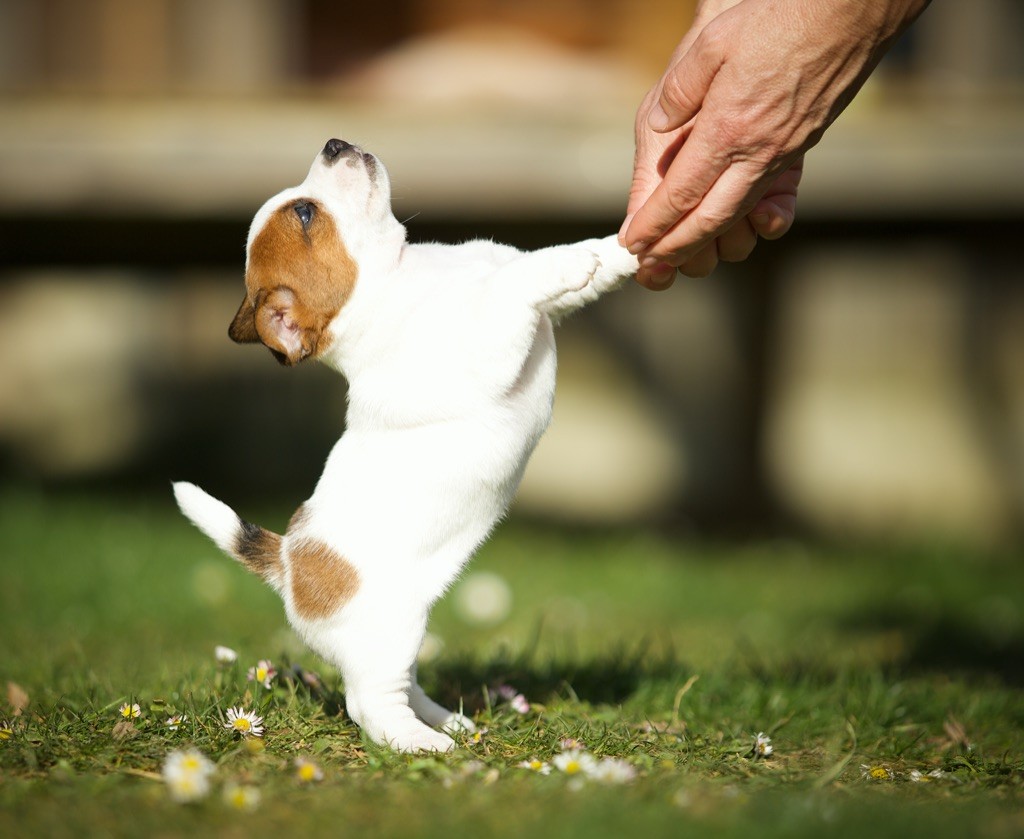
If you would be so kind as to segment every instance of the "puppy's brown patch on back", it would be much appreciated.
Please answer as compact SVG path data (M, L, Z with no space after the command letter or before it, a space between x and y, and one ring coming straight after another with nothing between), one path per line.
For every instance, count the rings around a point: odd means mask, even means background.
M342 241L332 216L325 208L313 201L292 201L280 207L265 224L250 246L246 279L247 294L228 332L232 339L242 343L263 341L283 363L290 365L322 353L331 343L326 328L350 297L356 283L358 268ZM298 203L312 208L312 217L304 227L295 209Z
M289 547L289 564L294 608L300 617L309 620L323 619L333 614L353 597L359 586L358 572L352 564L322 541L304 538Z

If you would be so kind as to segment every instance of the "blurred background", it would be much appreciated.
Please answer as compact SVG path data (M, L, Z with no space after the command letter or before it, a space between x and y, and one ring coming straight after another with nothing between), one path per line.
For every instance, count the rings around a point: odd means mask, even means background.
M253 213L270 194L301 181L315 153L332 135L362 144L382 156L393 177L396 214L415 240L459 241L483 235L530 248L617 231L631 174L633 113L689 22L694 3L679 0L388 0L360 6L312 0L0 0L0 466L6 486L168 493L168 480L187 477L232 502L298 503L310 491L343 422L344 384L315 365L285 371L262 349L233 345L225 332L241 298L245 234ZM632 287L583 313L562 328L555 420L529 467L516 510L520 515L584 525L657 523L706 532L757 533L783 528L841 537L946 536L990 545L1018 541L1024 531L1024 274L1019 255L1024 219L1024 9L1017 0L933 3L807 160L796 226L782 241L760 244L752 259L657 295Z

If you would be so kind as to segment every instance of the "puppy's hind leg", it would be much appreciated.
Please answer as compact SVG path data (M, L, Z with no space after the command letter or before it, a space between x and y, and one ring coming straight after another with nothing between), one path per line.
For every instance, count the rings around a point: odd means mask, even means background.
M430 727L410 707L414 697L418 705L422 693L414 683L414 662L425 632L426 614L422 607L400 602L393 592L384 599L368 598L362 603L354 602L348 605L355 608L346 617L354 631L341 656L342 674L345 682L346 704L349 715L373 741L402 752L431 751L449 752L455 745L451 737ZM387 608L381 608L381 602L387 603Z
M409 700L410 706L418 718L431 727L437 727L450 734L471 733L475 731L476 727L472 720L460 713L449 710L430 699L418 684L415 664L410 672L411 680L411 685L409 693Z

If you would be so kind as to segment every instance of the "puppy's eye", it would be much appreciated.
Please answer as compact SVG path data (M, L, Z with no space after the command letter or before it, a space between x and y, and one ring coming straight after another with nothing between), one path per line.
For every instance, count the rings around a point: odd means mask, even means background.
M312 219L314 214L314 207L312 204L304 203L298 203L293 206L293 209L304 227L308 226Z

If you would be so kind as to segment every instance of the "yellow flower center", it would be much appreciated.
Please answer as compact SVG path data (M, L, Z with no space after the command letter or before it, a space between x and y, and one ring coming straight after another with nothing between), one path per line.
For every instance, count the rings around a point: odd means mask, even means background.
M264 668L256 668L256 675L257 681L263 681L266 679L268 671Z
M870 777L877 780L886 779L889 777L889 772L883 767L877 766L870 769Z
M543 763L538 759L534 759L530 761L529 766L532 770L537 771L541 770L543 767Z
M581 772L581 766L579 762L574 760L567 763L564 770L566 774L575 774Z
M237 731L247 732L251 729L251 725L250 721L246 718L237 718L234 722L234 727Z
M200 768L200 761L194 756L187 756L182 760L181 767L188 772L197 772Z
M230 794L229 798L231 805L237 808L242 809L246 807L248 803L248 798L245 791L242 789L237 789Z
M187 775L177 778L173 782L173 787L180 793L188 795L195 795L198 790L198 783L197 779L190 775Z
M311 781L315 779L316 775L316 767L312 764L307 763L299 766L299 776L302 781Z
M12 734L11 729L4 727L0 727L0 740L7 740L11 738Z

